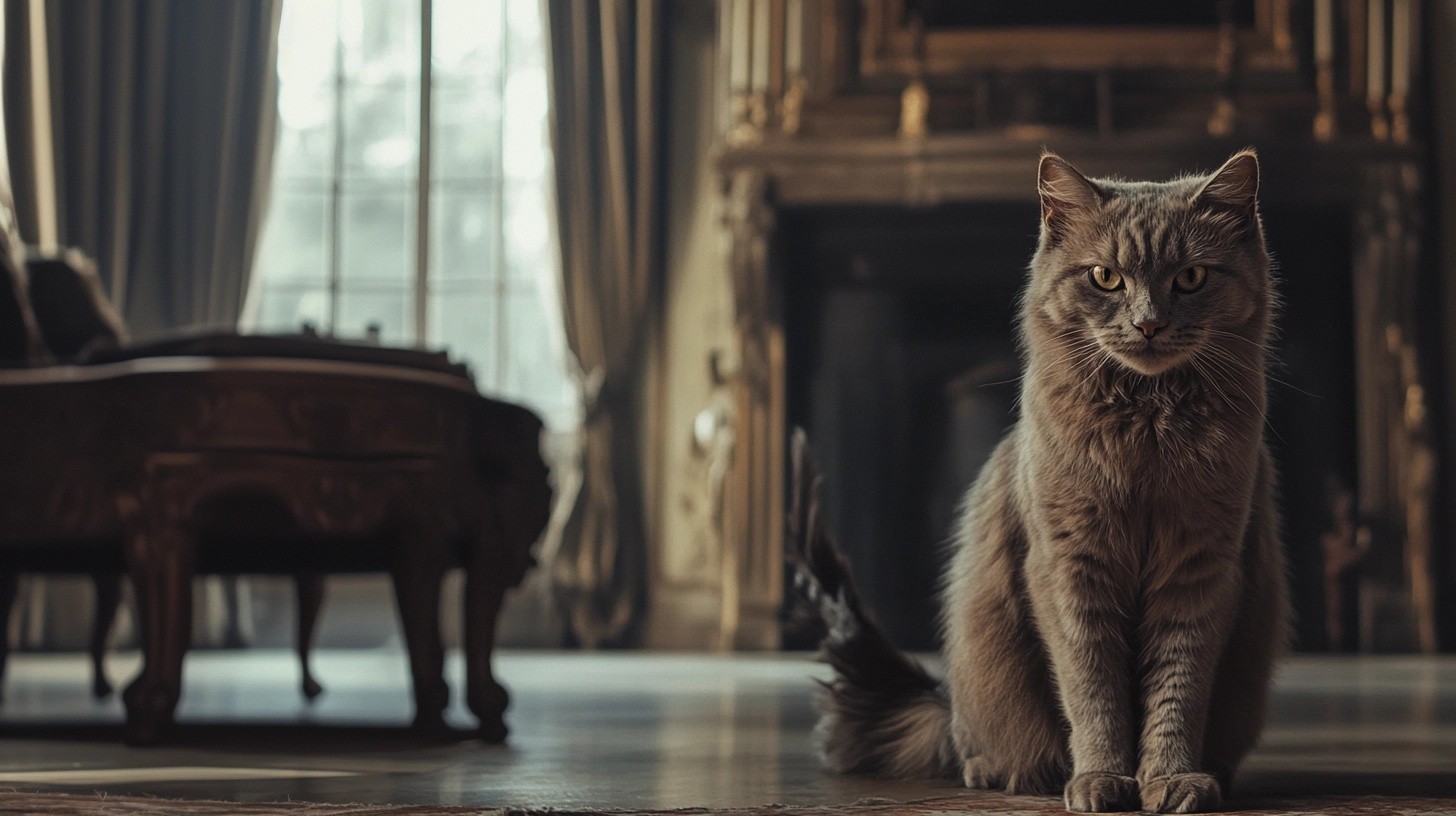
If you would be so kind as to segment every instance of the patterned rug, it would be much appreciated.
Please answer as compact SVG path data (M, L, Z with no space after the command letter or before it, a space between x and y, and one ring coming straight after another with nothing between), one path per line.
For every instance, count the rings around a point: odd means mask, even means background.
M1007 796L991 793L971 793L902 802L871 798L849 804L828 806L794 806L778 805L733 809L617 810L612 811L353 804L267 803L234 803L107 795L87 795L0 791L0 816L464 816L587 816L592 813L617 816L808 816L954 816L958 814L982 814L986 816L1039 816L1064 813L1058 801L1052 798ZM1456 799L1413 797L1346 797L1325 799L1269 800L1230 803L1228 811L1255 816L1278 816L1282 814L1324 814L1328 816L1427 816L1433 814L1456 814Z

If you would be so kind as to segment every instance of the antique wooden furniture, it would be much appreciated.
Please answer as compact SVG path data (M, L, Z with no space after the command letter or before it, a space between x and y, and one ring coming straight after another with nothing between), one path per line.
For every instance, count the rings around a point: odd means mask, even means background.
M465 373L423 353L377 348L334 355L384 361L325 358L341 344L298 344L297 339L223 338L213 343L214 356L188 356L189 343L113 354L110 361L0 371L0 447L9 455L0 475L0 570L7 572L127 572L135 586L145 667L125 693L128 740L146 744L161 739L177 704L191 617L191 577L200 572L310 574L385 570L393 579L410 659L418 729L439 732L447 699L438 622L440 582L446 570L459 566L467 573L464 614L468 704L479 720L482 739L503 740L507 694L490 672L494 625L504 593L531 565L530 547L545 525L550 492L537 447L541 423L527 410L481 397Z
M81 362L95 356L135 354L112 351L128 341L124 322L107 300L92 261L79 251L42 252L30 247L25 259L28 284L24 300L34 314L40 348L50 361ZM92 690L97 699L109 696L113 690L104 670L111 629L122 601L122 574L103 571L89 575L95 588L94 616L89 646L92 668ZM310 653L314 632L325 591L324 576L315 572L294 574L297 599L297 650L301 667L301 692L311 701L324 691L311 672ZM176 353L201 343L210 348L190 350L206 354L221 345L228 353L244 353L261 343L277 345L278 339L236 338L225 336L185 337L149 347L155 351ZM398 363L404 360L439 362L435 356L418 357L414 353L355 347L352 355L385 356ZM296 338L283 341L297 353L324 350L336 356L343 346L324 345L316 338ZM0 573L0 604L8 611L15 601L19 577L13 573ZM0 638L0 682L4 678L9 642Z

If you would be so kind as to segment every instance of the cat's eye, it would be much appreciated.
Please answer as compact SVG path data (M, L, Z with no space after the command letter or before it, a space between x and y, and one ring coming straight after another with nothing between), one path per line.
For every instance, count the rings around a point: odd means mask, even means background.
M1191 266L1183 270L1176 275L1173 282L1174 287L1178 292L1189 293L1194 292L1201 288L1207 280L1208 270L1203 266Z
M1121 274L1104 266L1096 265L1089 268L1089 277L1094 286L1105 291L1115 291L1123 288L1124 282Z

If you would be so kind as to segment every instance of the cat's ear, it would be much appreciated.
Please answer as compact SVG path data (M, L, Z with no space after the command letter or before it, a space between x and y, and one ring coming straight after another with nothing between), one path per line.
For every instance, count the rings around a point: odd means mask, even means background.
M1041 205L1043 230L1045 235L1054 240L1065 235L1068 225L1080 217L1094 212L1104 200L1103 192L1069 163L1054 154L1047 152L1041 158L1038 171L1038 189Z
M1237 152L1204 182L1192 199L1195 204L1223 206L1239 210L1251 210L1256 207L1260 182L1260 172L1258 160L1252 148Z

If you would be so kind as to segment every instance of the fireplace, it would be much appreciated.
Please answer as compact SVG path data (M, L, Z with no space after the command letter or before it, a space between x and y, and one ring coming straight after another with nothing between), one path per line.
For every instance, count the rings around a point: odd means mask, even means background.
M1301 649L1435 650L1437 587L1450 582L1433 572L1431 506L1437 462L1427 404L1432 362L1417 353L1432 325L1421 292L1425 163L1409 102L1412 21L1396 12L1371 33L1340 17L1337 46L1290 23L1291 6L1280 0L1254 0L1251 27L1232 18L1206 32L1220 57L1208 65L1167 62L1162 38L1195 34L1098 23L1085 37L1112 37L1140 53L1109 64L1106 54L1060 54L1056 65L1035 65L1037 43L1066 30L1002 32L947 18L922 26L903 0L808 3L752 0L747 18L766 13L767 59L725 95L721 172L737 343L726 378L734 393L732 472L726 482L723 527L738 621L788 606L783 528L787 433L796 424L808 428L825 472L828 519L895 640L913 649L936 646L935 587L960 495L1014 416L1017 368L1011 318L1037 230L1035 166L1045 144L1090 174L1155 179L1216 167L1232 150L1253 143L1265 168L1260 200L1286 298L1267 436L1283 473L1282 509ZM1403 75L1354 75L1374 37ZM725 4L719 35L732 42L743 31L739 1ZM964 46L993 36L1000 68ZM784 645L805 645L784 616L777 623ZM797 32L812 49L772 44ZM1369 0L1378 10L1401 0Z
M935 589L960 495L1012 419L1018 369L1011 322L1028 255L1028 237L1038 218L1035 204L1019 201L919 208L817 208L783 213L780 219L787 350L787 413L790 424L807 429L826 475L823 495L829 523L859 576L865 595L898 642L909 648L935 646Z
M827 518L860 578L862 590L898 643L914 650L936 648L937 587L962 496L1006 428L1014 421L1019 369L1013 334L1014 306L1035 241L1036 204L1018 201L925 207L820 207L783 211L778 219L783 273L788 423L808 429L826 474L824 497ZM1280 203L1265 208L1264 216L1286 296L1272 386L1268 438L1283 478L1282 500L1300 647L1327 648L1322 539L1334 528L1334 499L1357 484L1355 437L1342 431L1356 426L1353 312L1349 213L1337 206Z

